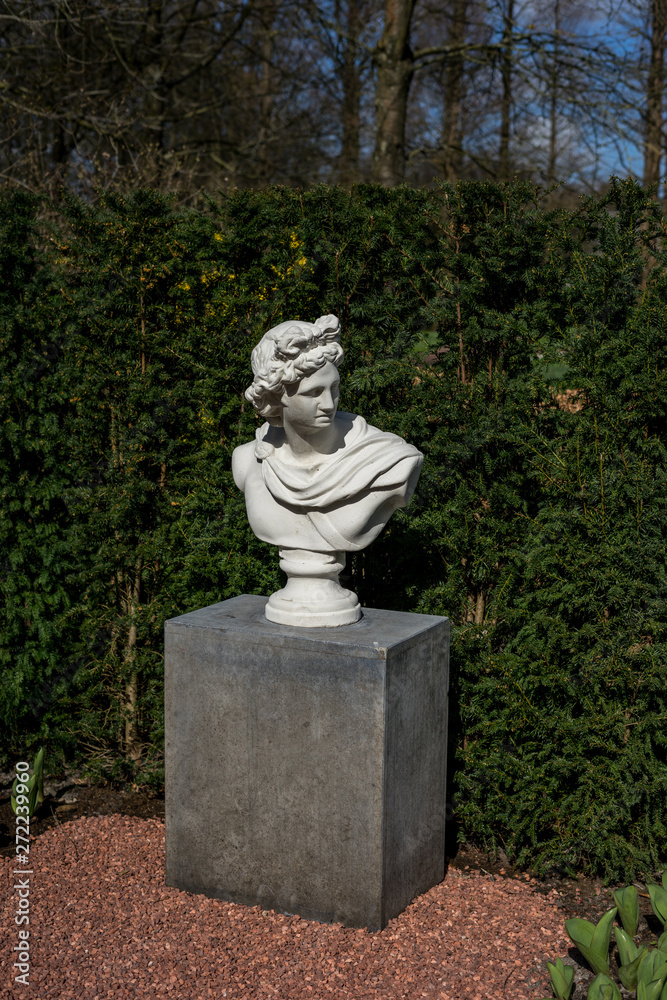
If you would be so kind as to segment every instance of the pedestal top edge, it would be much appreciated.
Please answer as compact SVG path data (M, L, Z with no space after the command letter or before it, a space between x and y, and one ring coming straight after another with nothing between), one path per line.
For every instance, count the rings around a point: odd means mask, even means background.
M278 641L280 645L313 643L320 647L338 649L342 646L350 647L384 659L387 650L411 644L430 630L449 623L449 619L445 617L379 609L363 608L361 621L356 624L329 628L304 628L276 624L267 620L264 614L267 597L254 595L240 595L236 597L165 621L165 630L177 630L181 628L202 628L237 634L247 640L262 641Z

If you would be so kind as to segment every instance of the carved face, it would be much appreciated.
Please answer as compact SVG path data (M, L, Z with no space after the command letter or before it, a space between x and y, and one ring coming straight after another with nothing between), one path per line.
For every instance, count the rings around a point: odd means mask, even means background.
M283 417L283 426L292 428L302 436L315 434L330 426L336 414L339 395L339 373L335 365L328 361L325 365L296 384L286 387L282 395Z

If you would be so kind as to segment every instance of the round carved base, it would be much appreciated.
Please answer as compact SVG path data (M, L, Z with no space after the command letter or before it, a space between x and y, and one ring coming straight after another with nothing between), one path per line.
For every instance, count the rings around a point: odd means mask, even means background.
M336 627L355 623L361 619L361 607L355 593L342 587L337 578L344 566L345 558L344 553L319 553L293 549L280 549L280 567L288 576L285 588L271 595L265 608L265 617L275 623L300 627Z
M265 615L268 620L279 624L313 628L324 627L337 627L358 622L361 617L361 607L355 595L348 591L352 599L348 606L335 611L329 610L317 610L311 605L307 607L280 599L281 592L271 596L265 608Z

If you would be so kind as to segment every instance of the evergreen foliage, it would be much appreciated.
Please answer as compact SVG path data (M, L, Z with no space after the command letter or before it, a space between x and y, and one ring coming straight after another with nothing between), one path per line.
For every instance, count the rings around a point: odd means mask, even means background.
M0 202L0 364L2 368L0 710L5 760L46 745L46 760L78 761L115 775L159 783L162 748L162 631L164 620L239 593L267 593L281 585L276 552L253 537L230 472L232 450L253 435L259 420L242 396L250 377L250 350L265 330L285 319L338 314L345 351L340 406L405 437L425 452L425 465L416 496L369 549L350 559L351 583L365 605L449 615L453 622L450 799L462 835L538 869L586 870L623 880L654 870L667 852L664 803L667 798L665 592L667 363L665 333L667 286L664 221L658 207L634 183L615 181L605 198L584 200L576 211L543 211L532 186L463 183L433 192L378 188L242 191L189 211L150 191L105 196L95 208L70 198L49 223L42 204L22 194L4 194Z

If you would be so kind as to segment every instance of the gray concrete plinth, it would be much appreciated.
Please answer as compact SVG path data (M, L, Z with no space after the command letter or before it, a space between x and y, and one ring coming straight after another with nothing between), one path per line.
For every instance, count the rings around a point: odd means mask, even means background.
M365 609L360 623L337 628L305 629L271 623L264 616L265 597L243 595L165 623L166 840L167 884L187 891L376 931L444 877L444 851L449 622L441 617Z

